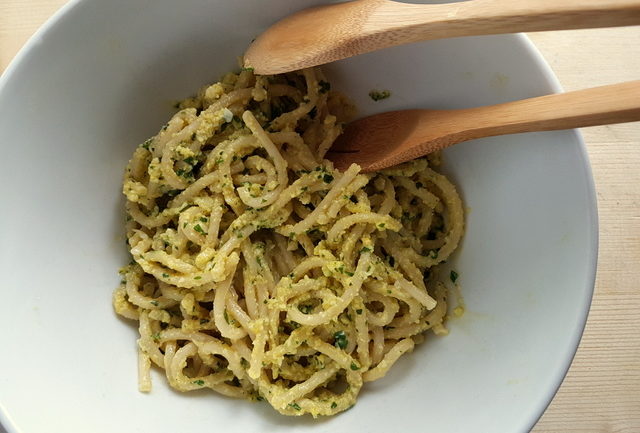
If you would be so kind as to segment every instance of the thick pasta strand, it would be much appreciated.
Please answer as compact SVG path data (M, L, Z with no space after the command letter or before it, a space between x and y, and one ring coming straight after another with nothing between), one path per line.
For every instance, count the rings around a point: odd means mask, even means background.
M447 287L439 277L441 267L456 249L464 232L462 203L453 184L425 158L375 173L362 174L357 164L340 173L323 157L354 111L344 96L332 91L320 69L309 69L277 76L256 76L249 70L225 75L221 81L202 89L197 96L181 102L180 109L159 132L136 149L126 169L123 190L126 200L128 246L133 260L121 270L122 280L112 297L115 313L139 323L138 366L140 391L151 391L151 365L164 369L169 385L182 392L206 388L230 397L266 401L284 415L332 416L353 406L364 382L379 379L431 329L436 335L446 335Z

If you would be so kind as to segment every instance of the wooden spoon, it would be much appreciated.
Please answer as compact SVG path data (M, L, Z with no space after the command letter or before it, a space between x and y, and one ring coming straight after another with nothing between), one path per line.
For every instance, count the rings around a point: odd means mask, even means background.
M384 48L418 41L444 38L504 33L635 25L640 24L640 0L475 0L444 4L409 4L383 0L359 0L303 10L279 21L256 39L245 53L244 60L245 67L252 67L257 74L276 74L314 66Z
M348 124L344 132L336 141L326 157L334 162L336 167L343 170L353 163L359 164L365 172L378 170L420 157L459 142L485 137L526 132L554 130L636 121L640 120L640 81L629 82L558 94L549 95L483 107L453 110L410 110L387 112L363 118Z

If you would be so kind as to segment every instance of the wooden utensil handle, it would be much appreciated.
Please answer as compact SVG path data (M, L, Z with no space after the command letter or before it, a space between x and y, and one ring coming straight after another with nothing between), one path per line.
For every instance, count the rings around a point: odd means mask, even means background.
M424 5L406 4L384 0L370 0L369 18L363 24L364 33L384 35L388 42L387 46L423 40L464 36L569 29L624 26L640 24L640 0L470 0L456 3Z
M549 95L490 106L459 110L457 115L450 120L452 128L466 129L465 137L458 137L458 141L498 135L537 131L559 130L599 125L640 121L640 80L564 93ZM464 120L464 125L459 123L456 127L456 118Z

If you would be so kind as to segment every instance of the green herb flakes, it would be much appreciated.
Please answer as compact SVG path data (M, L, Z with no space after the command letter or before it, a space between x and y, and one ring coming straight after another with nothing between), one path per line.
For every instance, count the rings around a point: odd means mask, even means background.
M150 145L153 143L154 138L150 138L148 139L140 145L141 148L145 148L143 149L149 150Z
M451 270L450 274L450 278L453 283L456 283L457 279L458 279L459 275L455 270Z
M301 409L301 408L298 404L294 402L295 403L291 403L287 406L289 406L298 411L302 410Z
M344 331L341 330L334 333L334 346L335 346L341 349L345 349L348 345L348 341L347 336Z
M331 84L328 82L321 80L320 80L318 84L319 84L319 93L324 93L328 92L331 88Z
M384 90L380 91L376 90L371 90L368 95L374 101L378 101L386 99L390 97L392 93L388 90Z

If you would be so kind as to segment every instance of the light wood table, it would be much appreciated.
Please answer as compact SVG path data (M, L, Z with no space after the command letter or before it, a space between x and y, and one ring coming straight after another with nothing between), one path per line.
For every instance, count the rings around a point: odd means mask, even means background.
M585 333L568 375L553 401L533 431L537 433L549 432L640 433L640 123L588 128L582 131L586 140L596 182L600 220L600 249L596 289ZM540 33L529 35L549 62L567 91L640 78L640 27ZM0 71L4 69L31 34L67 0L0 0Z

